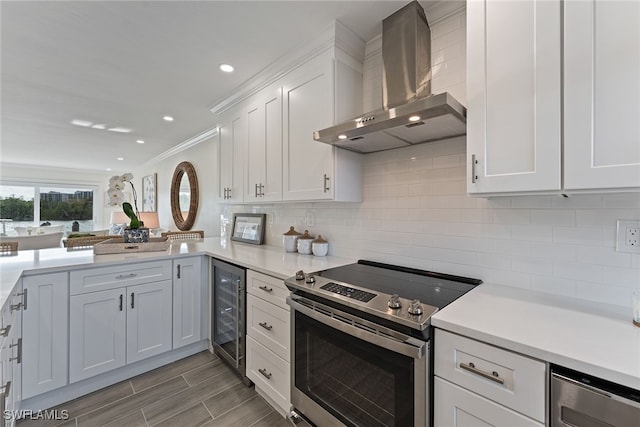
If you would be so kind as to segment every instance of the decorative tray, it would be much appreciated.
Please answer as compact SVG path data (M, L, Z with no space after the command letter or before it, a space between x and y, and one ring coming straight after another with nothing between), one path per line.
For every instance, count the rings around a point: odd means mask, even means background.
M140 252L165 251L170 247L170 242L167 237L160 237L156 238L150 238L149 242L139 243L125 243L123 238L116 238L107 240L94 244L93 248L96 255L103 254L135 253Z

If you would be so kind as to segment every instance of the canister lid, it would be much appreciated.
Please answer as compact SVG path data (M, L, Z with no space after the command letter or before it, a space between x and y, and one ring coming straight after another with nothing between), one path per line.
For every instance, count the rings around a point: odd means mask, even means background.
M287 232L283 233L283 235L288 236L298 236L302 234L296 231L295 232L294 226L290 226L290 228Z
M319 236L314 240L313 239L313 243L328 243L327 241L323 239L321 235L317 235Z
M314 238L313 236L309 234L308 230L305 230L304 234L300 237L299 236L298 240L304 239L313 240Z

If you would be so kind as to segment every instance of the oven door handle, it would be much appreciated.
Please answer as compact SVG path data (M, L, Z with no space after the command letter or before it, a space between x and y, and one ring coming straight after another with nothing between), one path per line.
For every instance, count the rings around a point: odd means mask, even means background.
M330 307L324 306L315 302L314 305L323 307L323 312L331 312L338 316L335 317L316 311L296 301L297 297L287 297L287 302L293 310L297 311L317 321L354 337L394 352L417 359L425 357L427 350L427 343L416 338L393 331L398 340L389 338L369 331L347 322L347 320L358 322L358 318ZM386 329L383 326L379 329Z

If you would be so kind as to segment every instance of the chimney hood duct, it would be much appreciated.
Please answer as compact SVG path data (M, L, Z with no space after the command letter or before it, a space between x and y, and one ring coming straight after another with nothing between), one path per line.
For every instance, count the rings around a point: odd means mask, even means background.
M424 11L418 1L414 1L383 20L382 47L383 73L383 109L362 115L342 124L314 132L314 139L360 153L367 153L392 149L458 136L466 135L466 108L448 93L431 95L431 49L430 32Z

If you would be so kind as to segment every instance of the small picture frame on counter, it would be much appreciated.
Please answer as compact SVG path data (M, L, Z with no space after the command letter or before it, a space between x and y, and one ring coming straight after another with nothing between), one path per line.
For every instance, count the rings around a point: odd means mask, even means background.
M260 245L264 243L265 227L266 214L246 214L234 214L233 225L233 231L231 236L231 240Z

